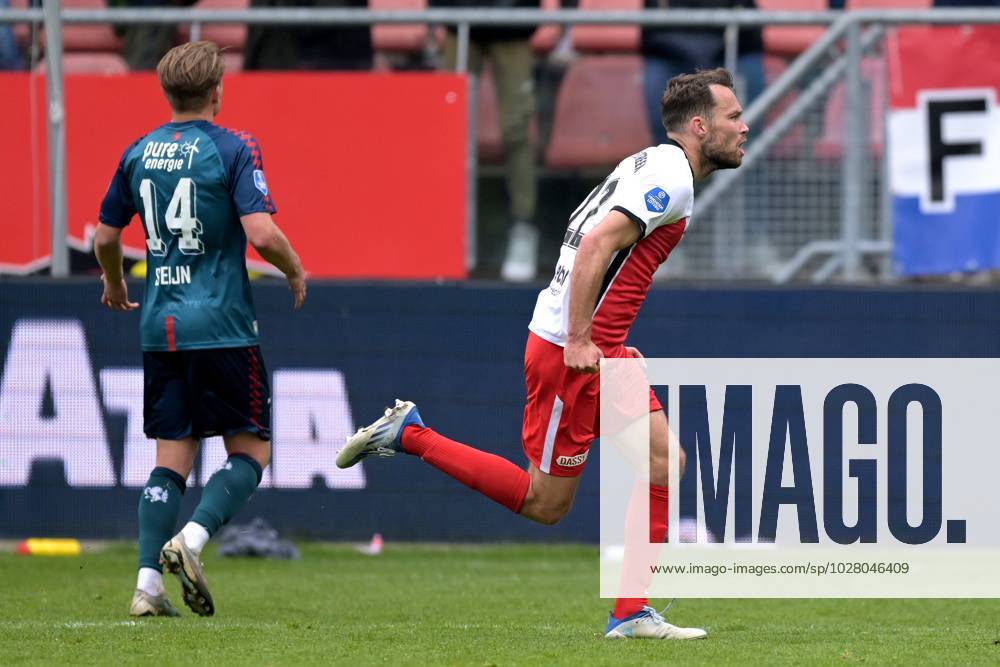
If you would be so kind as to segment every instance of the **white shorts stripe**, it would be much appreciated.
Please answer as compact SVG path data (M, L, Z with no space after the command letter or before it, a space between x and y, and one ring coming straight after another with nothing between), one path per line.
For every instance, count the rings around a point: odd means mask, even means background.
M560 421L563 408L563 403L557 395L554 401L547 428L545 437L540 469L544 473L548 474L550 471L554 445L554 442Z

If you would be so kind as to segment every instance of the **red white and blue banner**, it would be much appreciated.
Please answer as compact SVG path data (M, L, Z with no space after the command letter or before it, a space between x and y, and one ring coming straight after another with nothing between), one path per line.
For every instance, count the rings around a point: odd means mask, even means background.
M896 32L886 43L890 84L890 106L887 121L896 264L903 275L923 275L1000 269L1000 110L997 105L1000 82L1000 27L990 26L904 28Z

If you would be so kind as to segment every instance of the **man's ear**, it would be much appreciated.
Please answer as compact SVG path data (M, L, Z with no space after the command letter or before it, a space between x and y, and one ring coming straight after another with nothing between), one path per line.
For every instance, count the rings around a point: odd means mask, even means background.
M702 116L693 116L690 122L690 126L692 134L702 139L707 134L708 130L707 125Z

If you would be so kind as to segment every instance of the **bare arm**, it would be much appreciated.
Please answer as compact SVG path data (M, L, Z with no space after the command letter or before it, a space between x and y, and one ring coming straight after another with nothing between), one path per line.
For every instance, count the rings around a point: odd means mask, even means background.
M306 295L305 273L299 258L286 237L268 213L259 212L241 216L241 221L249 242L263 258L281 271L286 277L289 287L294 296L294 309L300 308L304 302Z
M95 255L103 271L102 279L104 287L101 303L110 309L117 310L133 310L139 307L138 303L129 301L123 271L123 256L121 244L121 237L122 229L99 223L95 235L93 244Z
M563 357L566 366L579 372L593 373L598 371L602 353L591 340L591 331L594 309L602 279L615 252L630 247L639 239L640 231L636 224L621 212L612 211L583 238L578 248L572 272L568 319L568 335Z

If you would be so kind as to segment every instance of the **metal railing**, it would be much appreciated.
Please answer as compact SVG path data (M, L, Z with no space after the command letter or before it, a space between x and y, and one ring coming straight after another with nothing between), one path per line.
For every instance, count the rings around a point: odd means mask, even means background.
M725 28L725 64L736 69L739 27L774 25L826 25L829 29L791 64L744 112L750 127L759 126L791 92L806 84L796 101L780 113L754 142L741 169L718 173L698 195L697 217L713 214L725 197L740 191L739 182L763 163L768 149L776 144L843 76L846 80L844 151L840 167L840 238L816 239L801 245L771 277L780 282L790 280L816 255L830 255L813 279L825 280L839 270L848 281L861 277L861 256L888 252L887 220L881 220L880 233L866 238L861 227L864 218L862 198L865 156L863 87L859 69L864 52L879 41L881 26L905 24L969 24L1000 23L1000 9L870 10L849 12L764 12L748 10L692 10L682 9L634 11L433 9L422 11L380 11L326 8L274 8L245 10L149 9L61 9L58 0L47 0L44 9L0 9L0 23L45 21L49 101L48 114L53 276L69 273L66 241L65 172L66 167L63 89L60 61L62 24L110 23L118 25L160 23L172 24L327 25L421 24L454 25L457 29L457 71L467 71L470 27L492 25L627 25L684 27L707 26ZM728 232L722 225L716 225L714 247L716 275L728 256L725 247ZM473 193L476 166L474 123L470 124L467 172ZM470 202L468 217L470 246L475 244L474 202ZM843 55L835 51L840 40L847 40ZM817 77L813 71L826 60L831 60ZM470 89L470 110L474 101L474 87Z

